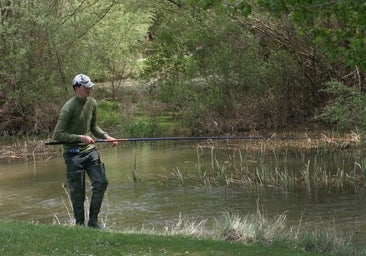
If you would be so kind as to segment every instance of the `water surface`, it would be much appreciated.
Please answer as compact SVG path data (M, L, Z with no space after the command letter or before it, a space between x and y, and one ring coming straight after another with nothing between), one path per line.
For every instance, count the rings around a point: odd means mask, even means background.
M308 190L304 189L290 190L282 188L244 185L231 187L214 185L212 186L202 185L197 178L186 179L184 183L175 173L180 173L188 177L196 177L198 172L197 163L212 165L212 150L202 150L194 144L186 143L144 143L126 144L113 149L104 148L100 151L102 159L106 166L109 185L101 216L111 228L119 229L130 228L163 229L165 225L175 225L180 217L192 220L213 220L222 218L226 211L244 215L256 213L258 206L266 217L273 217L286 212L288 225L302 225L316 228L334 225L338 229L354 236L354 242L361 243L366 237L366 213L365 194L363 189L339 191ZM72 214L68 197L63 186L65 182L65 167L61 153L58 157L45 161L4 161L0 163L0 218L8 220L22 220L40 223L68 223ZM256 160L254 155L241 153L242 163L253 168L261 161L273 161L277 167L283 165L294 171L302 167L310 160L314 163L314 156L299 152L283 155L269 154ZM355 167L355 162L362 162L362 153L355 151L324 154L317 158L317 164L322 165L330 171L335 171L339 168L349 170ZM215 151L215 158L224 165L225 161L238 157L238 152L232 151L227 152Z

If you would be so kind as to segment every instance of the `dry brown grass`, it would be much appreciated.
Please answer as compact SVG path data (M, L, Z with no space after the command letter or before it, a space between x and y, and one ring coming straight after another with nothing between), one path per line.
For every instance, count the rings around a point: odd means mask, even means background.
M47 160L60 154L61 148L57 146L55 147L47 147L44 142L46 141L33 139L34 140L21 140L14 142L2 143L0 147L0 159L7 160L18 160L16 159L27 161L42 161Z
M268 151L277 151L296 150L309 151L325 149L343 149L354 146L358 146L362 141L361 135L353 132L348 134L339 135L332 132L320 132L312 134L303 132L283 133L278 133L274 132L267 136L263 136L267 139L239 140L235 140L217 143L214 145L216 149L230 149L243 150L244 152L253 151L263 152ZM204 148L209 148L213 146L213 142L207 142L201 145ZM251 134L250 136L256 137L258 134Z

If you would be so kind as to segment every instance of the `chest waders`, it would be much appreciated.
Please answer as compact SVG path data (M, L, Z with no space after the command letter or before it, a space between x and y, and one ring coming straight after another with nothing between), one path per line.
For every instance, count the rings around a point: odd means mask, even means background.
M104 164L100 160L99 155L95 149L91 150L91 151L79 153L76 151L72 151L64 153L64 157L66 165L66 174L69 191L74 213L75 221L77 225L85 225L85 212L84 208L85 196L85 174L87 174L90 180L92 189L92 194L90 204L88 226L96 228L102 228L98 223L98 214L99 214L104 196L108 183L105 172Z

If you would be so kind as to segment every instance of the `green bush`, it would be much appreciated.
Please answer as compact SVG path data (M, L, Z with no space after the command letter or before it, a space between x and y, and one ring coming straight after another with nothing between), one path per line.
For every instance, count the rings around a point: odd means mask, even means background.
M122 119L122 113L121 115L122 109L121 104L117 102L107 101L108 100L103 100L99 102L98 107L98 121L101 127L116 127L121 123Z
M137 120L120 125L119 128L119 132L122 137L152 137L159 136L160 134L160 129L158 124L154 121L135 121Z
M348 130L362 127L366 127L366 96L360 91L354 88L345 86L345 85L339 82L334 81L326 83L326 87L324 90L330 97L330 99L321 115L322 120L328 122L337 124L340 131Z
M276 128L303 121L312 116L312 112L316 106L315 102L320 102L313 92L319 89L314 87L317 83L312 83L307 80L304 66L297 55L260 34L254 33L250 26L245 25L247 21L240 22L228 16L226 12L217 10L213 13L193 8L187 8L175 16L159 20L153 42L149 45L152 50L146 61L145 74L148 78L155 93L179 119L181 126L190 129L192 134L213 134L232 133L259 128ZM151 77L157 78L152 81Z

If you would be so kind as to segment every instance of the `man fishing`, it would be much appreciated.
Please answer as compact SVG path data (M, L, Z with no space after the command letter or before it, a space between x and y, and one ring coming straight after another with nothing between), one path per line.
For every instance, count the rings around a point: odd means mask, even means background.
M95 146L95 141L91 136L102 139L104 139L114 146L118 143L114 138L110 136L97 125L97 115L96 117L97 104L96 100L90 96L91 90L94 85L88 76L83 74L78 74L73 79L72 84L75 94L72 98L65 103L60 112L53 136L56 141L69 142L63 145L63 156L65 160L67 181L73 208L75 223L78 225L85 225L84 200L85 202L85 172L91 181L92 191L92 195L90 203L89 216L87 227L103 229L98 221L98 217L104 196L108 183L106 176L104 165L101 161Z

